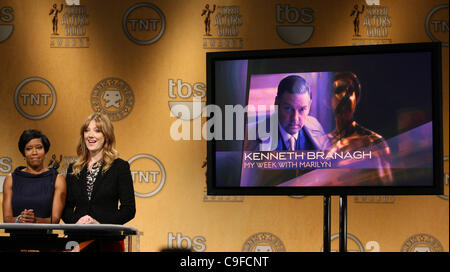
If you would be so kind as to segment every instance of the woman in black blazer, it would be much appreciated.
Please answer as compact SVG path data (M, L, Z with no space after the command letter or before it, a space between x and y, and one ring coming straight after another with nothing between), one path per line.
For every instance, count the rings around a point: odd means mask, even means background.
M106 115L95 113L88 117L81 129L79 142L77 148L77 153L78 157L76 161L69 165L66 178L67 186L67 195L65 208L63 212L62 218L65 223L80 224L124 224L134 218L135 214L135 203L133 183L129 163L119 158L117 150L114 149L115 141L114 130L111 122Z

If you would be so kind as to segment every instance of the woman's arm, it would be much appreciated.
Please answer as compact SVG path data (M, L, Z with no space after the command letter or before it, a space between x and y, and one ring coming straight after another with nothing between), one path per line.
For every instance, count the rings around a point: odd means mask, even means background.
M72 224L76 223L79 219L80 218L75 215L74 209L76 204L73 191L72 184L74 178L75 178L72 173L72 164L70 164L67 171L66 180L66 195L65 206L63 206L63 210L62 212L61 219L67 224Z
M12 202L12 177L10 173L5 179L4 181L3 188L3 201L2 205L3 213L3 222L6 223L15 223L16 221L16 217L13 217Z
M135 198L132 178L129 163L120 159L118 165L118 193L120 204L119 208L112 219L111 223L116 224L124 224L134 218L136 210L135 207Z

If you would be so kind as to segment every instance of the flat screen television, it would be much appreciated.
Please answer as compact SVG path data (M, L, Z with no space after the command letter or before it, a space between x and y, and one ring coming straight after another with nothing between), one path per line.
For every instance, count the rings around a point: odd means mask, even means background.
M411 44L400 44L246 51L212 52L206 54L207 68L207 100L205 129L207 137L207 194L214 195L429 195L443 193L443 175L441 47L440 43L415 43Z

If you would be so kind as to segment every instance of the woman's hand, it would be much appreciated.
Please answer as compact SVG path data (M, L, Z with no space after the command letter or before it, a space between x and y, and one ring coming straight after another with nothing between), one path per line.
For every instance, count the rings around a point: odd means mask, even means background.
M86 215L82 217L75 223L78 224L100 224L99 222L88 215Z
M34 223L36 222L36 218L35 218L33 209L25 209L25 210L21 212L20 217L18 221L20 223Z

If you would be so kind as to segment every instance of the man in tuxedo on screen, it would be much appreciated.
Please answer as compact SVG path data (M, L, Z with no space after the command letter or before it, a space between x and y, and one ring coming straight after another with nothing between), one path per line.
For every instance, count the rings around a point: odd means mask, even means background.
M287 150L291 151L300 150L326 150L329 146L329 140L318 120L314 117L309 115L312 102L312 95L310 86L304 78L296 75L290 75L281 80L278 86L277 93L274 104L278 106L278 131L270 131L270 136L265 138L258 136L256 140L251 140L246 141L245 150L250 151L278 151Z
M310 150L327 150L329 147L329 140L318 120L314 117L309 115L312 102L312 95L310 86L304 78L296 75L290 75L281 80L278 86L277 93L274 104L278 106L278 125L273 129L267 128L268 136L257 135L256 140L248 139L245 142L244 150L257 152L260 151L287 151ZM300 170L294 169L272 169L268 170L255 168L251 169L247 168L243 172L241 176L241 186L275 186L312 170L309 169ZM271 116L264 122L269 125ZM249 127L249 131L254 128Z

